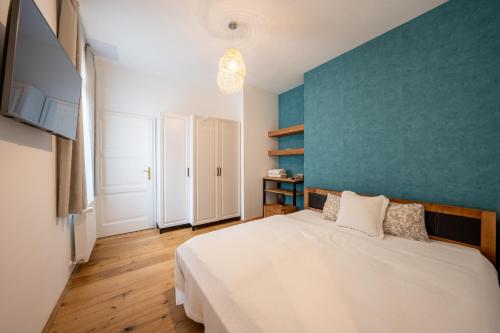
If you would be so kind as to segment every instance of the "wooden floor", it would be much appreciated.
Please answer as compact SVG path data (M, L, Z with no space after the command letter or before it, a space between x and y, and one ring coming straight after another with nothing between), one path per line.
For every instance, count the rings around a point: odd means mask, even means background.
M192 321L186 317L183 307L175 305L174 283L175 251L176 247L193 236L236 224L241 222L233 222L201 229L193 232L188 228L171 231L161 234L156 230L149 230L99 239L88 263L81 265L78 271L73 273L67 293L63 297L60 306L46 328L48 332L203 332L203 326Z

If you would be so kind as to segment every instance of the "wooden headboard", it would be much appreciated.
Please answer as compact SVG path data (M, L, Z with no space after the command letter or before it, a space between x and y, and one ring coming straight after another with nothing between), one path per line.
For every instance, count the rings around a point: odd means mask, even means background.
M478 249L486 257L496 266L496 212L470 208L466 208L418 201L397 199L390 199L391 202L402 203L419 203L423 205L425 209L426 228L431 239L443 241L462 245ZM328 193L340 196L341 192L332 190L328 190L317 188L306 188L304 192L304 208L318 211L322 211Z

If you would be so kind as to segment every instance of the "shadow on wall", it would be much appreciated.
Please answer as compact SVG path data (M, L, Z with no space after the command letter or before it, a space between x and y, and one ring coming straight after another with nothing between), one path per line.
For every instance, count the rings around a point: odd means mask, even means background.
M0 45L2 45L2 54L0 54L0 64L2 59L3 53L3 47L5 32L5 27L3 23L0 23Z
M51 152L52 150L52 136L49 134L42 131L3 116L0 116L0 141L7 141L17 145L26 146ZM5 34L5 26L0 22L0 63L4 62L3 61L4 40ZM0 98L3 93L0 87Z

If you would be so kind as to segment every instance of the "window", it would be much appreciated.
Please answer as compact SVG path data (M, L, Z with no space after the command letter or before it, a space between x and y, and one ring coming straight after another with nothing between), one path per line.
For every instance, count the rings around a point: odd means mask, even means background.
M84 161L85 163L85 174L88 206L92 206L95 198L94 187L94 157L95 119L95 68L93 54L87 45L81 48L81 65L80 69L82 80L81 113L82 111L83 125Z

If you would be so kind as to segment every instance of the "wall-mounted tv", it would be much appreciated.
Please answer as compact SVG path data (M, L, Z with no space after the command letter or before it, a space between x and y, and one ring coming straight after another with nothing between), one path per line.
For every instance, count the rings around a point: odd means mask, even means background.
M73 140L76 138L76 128L78 116L82 81L79 74L39 9L33 0L11 0L3 56L1 84L1 105L0 114L10 117L29 125L34 126L61 137Z

